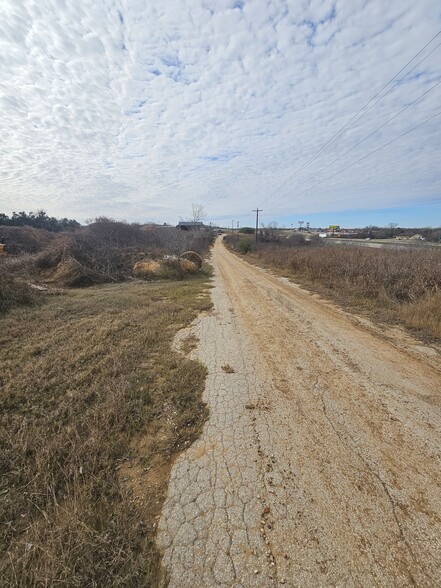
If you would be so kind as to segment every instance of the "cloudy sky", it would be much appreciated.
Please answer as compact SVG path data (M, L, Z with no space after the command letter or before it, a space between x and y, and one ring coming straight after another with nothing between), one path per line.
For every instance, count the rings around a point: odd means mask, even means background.
M262 221L296 225L300 218L315 224L405 224L441 225L441 207L441 33L441 4L436 0L124 0L0 0L0 212L44 209L51 215L84 220L101 214L125 220L171 222L191 216L191 203L202 203L211 222L252 224L254 207L263 208Z

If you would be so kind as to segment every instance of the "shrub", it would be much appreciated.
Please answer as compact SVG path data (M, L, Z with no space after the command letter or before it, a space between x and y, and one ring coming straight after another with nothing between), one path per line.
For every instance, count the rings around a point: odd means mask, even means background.
M6 247L6 255L15 255L27 253L36 253L41 251L51 243L55 236L54 233L41 229L34 228L27 226L18 227L12 226L0 226L0 238L4 239Z
M182 266L180 260L176 258L170 258L168 259L164 259L160 264L157 274L160 278L167 279L181 279L185 276L185 271Z
M91 224L74 231L45 236L44 247L33 247L38 254L29 261L29 271L45 282L54 283L69 287L79 287L110 282L122 281L133 277L135 263L141 261L161 260L165 255L174 255L177 260L182 251L187 258L198 266L202 265L202 256L211 244L213 236L211 232L189 232L170 227L143 226L114 221L101 217ZM182 278L184 273L189 273L189 269L184 270L178 262L165 263L158 277ZM16 230L25 231L28 238L31 233L46 233L25 227Z
M202 260L201 256L197 253L193 251L188 251L183 253L179 256L183 259L184 259L188 260L192 262L200 269L202 266Z
M5 263L0 264L0 315L15 306L22 305L27 305L35 303L38 298L38 294L36 290L31 287L26 281L13 275L7 267Z
M135 264L133 268L133 272L135 276L139 278L144 279L154 278L157 274L160 268L160 263L156 261L149 261L140 261Z
M237 244L237 248L241 253L246 254L250 252L252 250L253 246L251 240L248 238L247 238L240 240Z

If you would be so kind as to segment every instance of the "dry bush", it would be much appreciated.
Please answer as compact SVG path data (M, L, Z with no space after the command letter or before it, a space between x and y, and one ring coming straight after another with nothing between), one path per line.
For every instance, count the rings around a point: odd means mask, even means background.
M207 251L213 240L213 233L210 231L185 231L171 227L156 228L156 234L159 246L165 252L179 255L183 252L190 250L194 251L200 255L204 255Z
M180 263L182 270L186 273L194 274L195 273L199 270L202 264L202 260L201 259L201 264L199 267L196 263L185 258L180 258Z
M44 249L55 237L54 233L41 229L34 228L26 226L22 227L4 226L0 226L0 238L5 239L6 251L7 255L17 255L27 253L36 253Z
M203 261L202 258L199 254L194 251L186 251L180 255L181 259L185 259L190 261L194 263L197 267L199 270L202 266Z
M410 326L418 326L437 336L441 336L441 328L436 326L441 318L441 307L437 307L434 301L439 299L441 288L441 249L433 248L398 249L392 248L373 249L358 247L342 247L330 245L324 247L294 248L269 246L260 248L252 257L266 265L279 268L290 275L312 287L318 286L354 302L390 310L403 320ZM432 308L432 313L425 321L422 317L424 308ZM418 318L410 318L418 310Z
M134 265L133 270L134 275L139 278L146 279L151 279L157 276L160 269L160 263L156 261L139 261Z
M181 264L180 260L177 258L170 258L166 259L163 259L160 264L160 267L157 274L159 278L166 279L175 279L180 280L184 278L186 273Z
M41 277L46 281L56 282L66 286L88 286L101 283L124 280L131 275L133 260L136 255L135 251L128 251L128 247L118 243L122 241L122 235L97 231L95 225L71 233L61 234L42 252L36 257L36 266L40 269ZM127 242L133 242L128 237Z
M16 273L11 268L6 260L0 260L0 315L15 306L33 304L39 299L38 292L22 277L17 277Z
M196 246L201 253L206 251L211 241L211 236L204 234L193 234L173 228L148 228L116 222L102 220L76 231L57 235L50 245L38 255L35 262L42 280L72 287L87 286L108 282L121 281L139 274L140 266L134 267L138 262L147 262L161 259L167 254L177 254L188 249L189 242ZM177 262L171 261L164 264L159 272L146 270L150 277L183 278L184 272ZM200 259L196 251L195 256Z

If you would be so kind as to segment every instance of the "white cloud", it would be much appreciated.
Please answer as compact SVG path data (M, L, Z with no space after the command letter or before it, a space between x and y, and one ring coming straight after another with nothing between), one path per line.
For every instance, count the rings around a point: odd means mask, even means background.
M276 215L346 208L386 207L423 203L440 196L439 157L441 116L366 160L323 182L317 183L438 111L441 85L334 165L322 169L440 79L439 48L356 124L281 190L276 190L365 104L441 27L436 0L369 1L197 0L146 3L140 0L65 1L3 0L0 7L0 209L6 212L44 208L51 214L84 218L100 214L136 220L152 219L174 221L189 214L192 202L202 201L212 218L245 216L261 202Z

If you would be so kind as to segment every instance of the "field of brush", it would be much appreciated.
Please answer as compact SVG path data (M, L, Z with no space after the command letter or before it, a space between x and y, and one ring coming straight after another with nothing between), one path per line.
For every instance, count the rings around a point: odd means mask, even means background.
M248 236L228 238L229 245L240 252L247 250L247 259L263 266L276 269L291 279L338 301L346 307L354 307L382 320L403 325L424 337L441 339L441 248L418 247L405 249L373 249L353 247L342 247L299 239L289 246L282 243L260 242L257 249Z
M40 251L2 260L0 271L0 383L0 577L4 586L156 586L160 576L160 560L154 544L155 529L174 456L197 437L208 413L201 399L205 378L205 367L172 349L172 340L177 331L211 306L208 290L209 267L189 276L170 273L160 279L145 281L134 279L130 272L133 259L171 254L187 249L193 236L167 235L169 246L160 241L129 248L101 239L93 246L96 236L86 232L53 237ZM127 472L133 466L146 481L142 502L136 499ZM92 275L98 284L81 288L66 287L66 278L82 276L80 282L90 284ZM60 271L60 264L68 265L73 258L84 267L72 274ZM115 264L109 252L111 248L119 256ZM198 252L207 251L209 240Z

